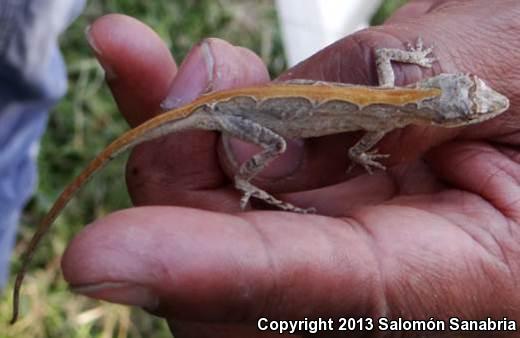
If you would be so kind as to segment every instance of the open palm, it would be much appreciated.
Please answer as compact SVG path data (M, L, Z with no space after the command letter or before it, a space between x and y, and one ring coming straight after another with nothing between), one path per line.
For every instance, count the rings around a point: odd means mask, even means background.
M359 135L339 135L290 143L287 153L269 167L256 182L283 199L302 207L316 207L319 215L302 215L269 210L239 212L238 195L229 179L239 163L256 151L252 146L208 132L188 132L170 136L136 147L128 164L127 180L134 203L142 207L117 212L88 226L69 246L63 261L65 277L77 291L98 298L143 307L168 319L177 337L248 337L268 335L256 329L257 318L286 319L361 317L385 317L415 319L459 317L470 319L503 318L520 319L520 294L516 288L520 280L520 136L518 117L520 72L512 65L499 67L483 54L497 51L481 48L491 43L482 39L459 45L456 40L465 38L463 24L453 18L462 12L489 16L484 1L464 2L465 6L449 6L450 1L431 1L441 8L405 8L387 26L358 33L333 45L282 76L370 84L376 80L370 52L377 46L399 47L421 35L425 41L436 41L438 64L426 72L415 66L396 66L397 80L402 85L439 72L473 71L511 99L512 109L499 118L473 127L446 130L412 127L391 133L378 148L391 155L386 172L346 174L348 148ZM124 116L134 126L151 117L166 95L165 106L183 105L209 89L218 90L268 81L265 68L252 52L212 38L195 47L178 70L164 44L146 27L130 18L113 15L101 18L91 27L90 40L108 75L107 79ZM506 21L510 35L503 31L503 45L513 44L520 27L506 20L515 11L520 16L520 8L515 1L504 1L494 9L495 31ZM435 35L435 27L451 25L456 36ZM452 55L475 55L475 59L456 58Z

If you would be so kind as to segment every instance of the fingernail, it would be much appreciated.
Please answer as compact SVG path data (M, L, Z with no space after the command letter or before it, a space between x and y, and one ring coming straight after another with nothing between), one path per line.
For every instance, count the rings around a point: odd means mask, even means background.
M169 89L169 93L165 100L161 103L161 108L165 110L174 109L190 102L202 94L211 90L213 80L214 66L214 59L208 41L202 41L191 50L181 65L173 83Z
M304 140L287 140L287 146L286 150L263 170L257 176L272 179L286 177L292 175L295 171L301 167L304 155ZM234 168L238 169L240 165L262 150L260 146L245 142L239 139L228 137L223 137L222 140L225 153Z
M84 33L87 41L90 47L93 51L98 61L102 67L105 72L106 78L107 80L111 80L117 77L115 72L113 68L109 63L104 60L103 55L101 50L98 46L96 42L95 38L93 34L91 34L91 27L89 24L86 28Z
M106 283L94 284L90 285L71 287L72 291L89 297L103 300L115 303L145 308L148 310L156 309L159 303L159 298L149 289L143 286L129 283L119 282L108 282Z

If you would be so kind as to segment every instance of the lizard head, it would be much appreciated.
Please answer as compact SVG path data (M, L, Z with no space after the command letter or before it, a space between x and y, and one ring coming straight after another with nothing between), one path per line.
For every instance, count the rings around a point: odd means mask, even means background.
M481 79L475 75L469 74L443 74L429 79L424 80L423 84L427 87L435 87L441 89L442 93L440 97L433 103L436 107L430 106L437 112L433 120L434 124L446 127L456 127L481 122L492 118L500 114L509 108L509 102L508 98L491 88Z

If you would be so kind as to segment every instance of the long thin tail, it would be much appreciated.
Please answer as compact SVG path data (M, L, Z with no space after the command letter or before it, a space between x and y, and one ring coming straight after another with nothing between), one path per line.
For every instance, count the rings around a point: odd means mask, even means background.
M117 140L112 145L108 147L92 161L89 164L84 171L71 182L60 195L52 207L39 224L28 246L25 250L23 255L21 268L17 274L14 287L13 296L13 314L10 323L14 324L17 319L19 311L19 300L20 290L28 267L31 262L37 246L61 211L66 206L70 200L83 185L99 171L107 165L117 154L114 151Z
M36 248L62 210L81 187L98 172L106 166L110 161L121 153L134 146L139 144L177 131L196 128L199 116L191 110L192 106L186 106L173 110L158 116L133 129L128 131L114 141L101 152L96 158L92 160L79 176L76 177L65 189L60 195L50 210L39 224L30 242L23 255L21 268L17 274L13 292L13 313L10 323L14 324L17 320L19 313L20 290L28 267L33 257ZM188 117L187 112L192 112Z

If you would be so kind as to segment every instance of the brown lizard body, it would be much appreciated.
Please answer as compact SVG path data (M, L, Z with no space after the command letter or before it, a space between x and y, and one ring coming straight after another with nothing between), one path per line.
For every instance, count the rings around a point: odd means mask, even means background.
M487 86L483 81L474 75L458 74L442 74L405 87L394 87L394 76L390 63L394 61L411 63L430 68L433 59L426 56L432 51L423 47L419 40L417 46L407 51L392 49L382 49L375 51L380 85L376 87L361 86L306 80L294 80L283 82L275 82L262 86L235 89L203 95L190 104L164 113L123 134L102 151L65 189L39 225L24 255L22 267L17 276L14 291L12 324L18 316L19 293L26 269L38 244L55 219L73 196L91 177L120 153L141 143L178 131L194 129L215 130L261 146L263 150L242 165L235 177L235 186L244 193L239 205L244 209L251 197L258 198L281 209L304 213L308 211L279 200L250 183L251 179L286 149L286 138L307 138L345 132L362 130L367 132L349 151L349 157L355 163L362 165L370 172L372 167L385 169L376 159L388 156L369 150L389 131L409 125L434 125L442 127L458 127L480 122L494 117L508 109L509 103L508 99Z

